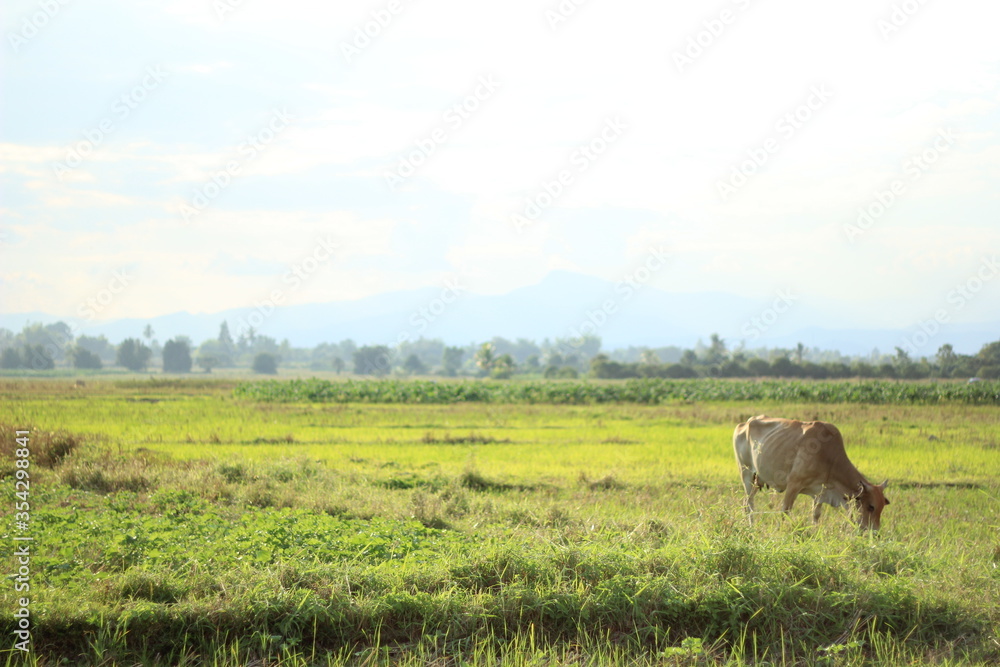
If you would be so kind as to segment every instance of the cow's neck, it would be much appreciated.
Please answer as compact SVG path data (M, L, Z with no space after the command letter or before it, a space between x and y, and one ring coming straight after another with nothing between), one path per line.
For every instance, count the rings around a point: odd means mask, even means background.
M847 462L847 465L840 466L831 478L828 486L847 497L852 497L857 495L863 483L868 481L853 464Z

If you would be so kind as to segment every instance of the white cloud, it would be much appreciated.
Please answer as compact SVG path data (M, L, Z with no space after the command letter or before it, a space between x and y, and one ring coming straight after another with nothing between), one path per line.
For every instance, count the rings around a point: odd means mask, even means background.
M553 269L567 269L612 279L652 245L670 247L672 269L657 277L668 288L766 294L790 282L808 293L857 305L858 318L881 322L915 316L934 289L945 290L974 250L992 242L998 203L993 186L1000 174L998 58L992 45L1000 7L986 2L927 3L896 33L884 40L877 26L891 8L854 0L831 7L790 1L673 6L655 2L586 3L553 29L544 14L558 3L515 2L489 6L451 0L406 1L348 64L341 50L386 4L229 2L223 16L203 0L170 3L141 3L144 18L122 3L88 7L86 19L119 30L123 44L108 44L108 58L127 50L132 86L140 63L160 63L171 75L113 135L59 182L51 170L86 129L94 129L125 89L121 81L92 77L93 62L60 59L44 39L5 69L11 95L29 101L44 93L45 102L0 131L0 178L7 193L4 217L28 228L18 238L46 269L33 273L15 257L10 266L33 282L4 284L4 309L73 310L76 302L59 289L87 271L132 263L152 278L119 306L123 313L215 309L246 302L268 287L267 267L289 266L321 232L338 234L344 249L322 275L295 293L296 300L331 300L430 284L448 270L472 266L476 290L499 292L538 281ZM233 159L241 168L229 187L185 228L177 211ZM902 177L906 187L883 216L852 244L843 230L885 188ZM737 18L679 73L674 57L726 6ZM241 159L240 142L265 128L272 110L288 108L295 120L251 159ZM953 130L957 139L917 180L904 175L905 161L929 149L939 129ZM573 151L599 137L606 122L617 117L628 127L582 171ZM573 178L520 234L510 217L547 192L562 170ZM770 141L777 145L725 202L718 187ZM482 77L493 78L498 87L456 124L448 109L475 93ZM779 124L807 104L818 86L833 93L787 136ZM53 103L51 90L73 100L82 80L92 89L85 113ZM396 192L387 187L385 173L414 158L419 164ZM87 52L82 34L62 31L65 49Z

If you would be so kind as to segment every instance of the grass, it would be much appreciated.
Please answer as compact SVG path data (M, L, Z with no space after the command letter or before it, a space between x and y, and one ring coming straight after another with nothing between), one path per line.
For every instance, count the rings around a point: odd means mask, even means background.
M954 381L906 382L881 380L817 381L710 379L705 378L696 380L638 379L623 381L514 381L508 382L405 380L353 380L333 381L315 378L300 378L289 380L259 380L240 383L235 390L236 397L260 401L358 403L408 403L413 404L471 402L495 403L566 404L633 403L655 405L686 401L760 401L885 404L930 404L953 402L981 405L1000 405L1000 381L967 383Z
M994 664L1000 659L1000 427L995 407L956 403L879 405L726 401L663 405L610 404L542 405L491 403L426 404L278 403L233 399L231 383L34 382L0 382L0 469L13 460L7 430L32 429L32 614L34 651L28 664L400 665L451 664L821 665ZM891 481L881 536L859 535L843 511L827 510L818 528L808 523L808 502L800 499L790 521L765 513L751 530L742 513L730 435L735 422L757 413L830 419L842 429L852 459L866 475ZM0 596L0 633L10 636L16 593L7 585ZM765 496L759 507L777 509L777 496Z

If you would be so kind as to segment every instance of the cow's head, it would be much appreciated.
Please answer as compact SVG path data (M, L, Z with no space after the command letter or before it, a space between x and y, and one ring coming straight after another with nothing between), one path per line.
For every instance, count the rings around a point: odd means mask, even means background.
M860 513L860 529L878 531L880 527L880 518L883 510L889 503L884 494L888 480L880 484L873 485L863 479L854 498Z

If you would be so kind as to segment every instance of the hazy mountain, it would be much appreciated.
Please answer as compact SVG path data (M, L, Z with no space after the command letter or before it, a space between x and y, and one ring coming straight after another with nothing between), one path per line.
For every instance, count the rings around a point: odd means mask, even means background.
M636 283L614 283L570 272L554 272L540 283L500 295L482 295L469 292L460 285L395 292L354 300L273 308L270 304L207 314L181 312L152 318L89 322L40 312L0 315L0 326L18 332L29 320L45 323L61 320L78 327L77 334L105 335L113 342L140 335L147 323L152 325L161 343L177 335L187 335L197 343L217 336L222 320L227 321L234 338L248 327L279 340L287 338L297 347L352 338L358 344L379 343L392 345L404 339L439 338L452 345L486 341L495 336L541 340L593 334L602 337L604 350L633 345L690 347L718 332L732 349L742 341L748 348L804 345L851 354L867 354L874 348L891 354L896 346L913 346L912 356L932 356L943 343L951 343L958 352L973 353L986 343L1000 339L1000 322L976 325L948 325L932 335L923 335L914 323L902 323L899 329L871 330L853 327L845 307L805 305L790 295L778 293L756 300L720 292L670 293Z

